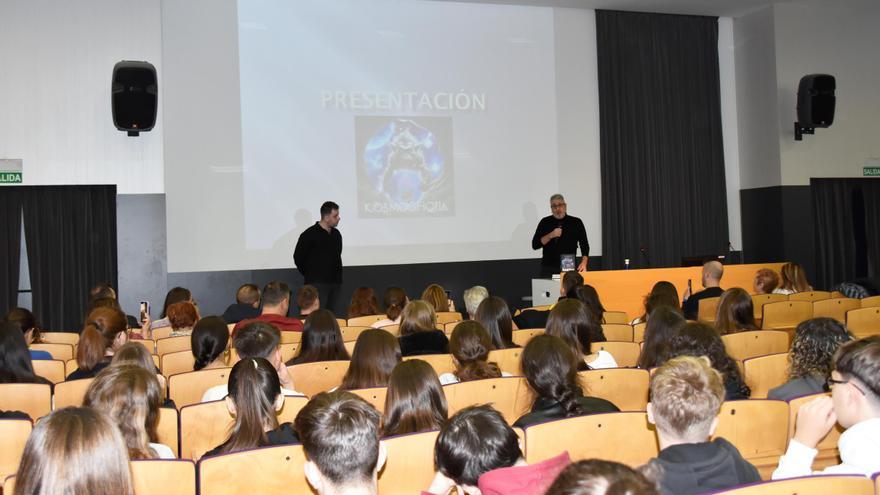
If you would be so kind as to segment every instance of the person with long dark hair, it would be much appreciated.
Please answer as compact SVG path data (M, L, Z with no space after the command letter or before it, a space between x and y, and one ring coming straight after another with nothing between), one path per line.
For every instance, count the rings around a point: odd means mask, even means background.
M488 333L491 338L492 345L494 349L503 349L519 347L512 342L513 321L507 304L504 299L496 296L492 296L483 300L479 305L474 316L474 320L478 321Z
M78 369L68 375L67 380L71 380L94 377L98 373L109 365L115 351L128 341L126 316L121 310L109 308L97 308L88 315L85 325L81 334L76 356Z
M351 301L348 310L348 318L354 318L364 316L368 316L381 314L378 306L378 302L373 289L369 287L359 287L352 293Z
M638 368L647 369L656 367L663 363L667 358L669 344L672 338L686 322L680 311L666 305L662 305L654 309L649 314L645 330L645 340L637 364Z
M42 342L39 326L32 312L25 308L16 307L10 310L5 316L3 320L13 325L23 334L28 348L32 344ZM49 360L53 359L50 353L42 350L34 350L30 349L31 360Z
M732 288L725 291L720 298L716 314L715 327L720 335L724 335L758 329L754 317L754 308L751 296L743 288Z
M797 327L789 354L788 382L768 391L768 399L786 400L805 395L820 393L826 391L826 381L831 375L834 354L840 346L852 339L844 325L834 319L822 317L801 322Z
M399 287L390 287L386 289L383 298L383 302L385 309L386 319L377 321L371 325L374 328L380 328L385 326L399 324L403 310L409 300L404 290Z
M606 310L599 297L598 293L594 287L588 284L584 284L577 287L573 292L573 296L584 304L586 310L591 319L598 327L601 331L601 324L605 323L604 314ZM600 337L604 342L604 335L594 334L594 341L599 341Z
M684 325L671 340L667 357L669 359L682 355L699 357L704 356L709 358L713 367L723 374L726 395L725 400L737 400L749 398L751 391L744 381L735 360L728 355L723 343L715 329L703 323L692 322Z
M488 361L489 352L492 348L492 343L487 332L478 321L468 320L456 326L451 335L449 347L457 368L451 373L443 373L439 378L442 385L460 382L501 377L503 374L497 363Z
M191 350L194 357L194 371L205 369L222 368L228 367L227 360L229 355L228 351L230 339L227 322L222 318L217 316L209 316L199 320L195 325L191 337Z
M30 354L24 336L15 324L5 321L0 323L0 383L38 383L52 385L50 381L35 374Z
M292 365L323 361L342 360L350 360L350 355L345 348L341 330L335 316L331 311L324 309L319 309L308 316L305 322L299 354L286 364Z
M521 417L514 423L514 427L524 427L540 422L597 413L620 411L615 405L606 400L584 395L584 389L578 379L578 365L581 359L562 339L548 334L534 336L526 346L521 357L521 366L528 384L536 398L529 413Z
M391 436L439 429L447 419L448 407L442 387L434 369L425 361L415 359L402 362L395 367L389 381L382 423L383 436Z
M151 330L155 330L157 328L170 327L171 323L167 316L168 309L173 304L179 302L194 302L193 299L192 294L188 289L181 287L175 287L167 292L159 319L151 322Z
M575 355L580 356L582 361L578 366L579 370L610 368L617 367L617 363L611 354L603 350L591 354L591 345L595 336L601 333L601 325L592 319L581 301L569 298L558 302L551 311L547 322L546 333L557 337L567 344ZM604 341L604 334L601 335Z
M341 390L348 390L378 387L386 387L393 369L402 360L398 339L388 332L380 329L370 329L364 331L359 335L354 348L348 369L339 388Z
M631 324L643 323L648 321L648 317L655 308L662 306L668 306L680 312L680 303L678 293L676 288L671 282L665 281L658 281L652 288L651 292L644 297L644 313L639 317L633 320Z
M235 418L228 437L224 442L206 453L205 457L221 454L231 453L259 447L298 443L298 438L291 423L278 424L277 413L285 404L278 375L272 364L264 358L247 358L235 364L230 373L228 386L229 394L225 399L228 410Z

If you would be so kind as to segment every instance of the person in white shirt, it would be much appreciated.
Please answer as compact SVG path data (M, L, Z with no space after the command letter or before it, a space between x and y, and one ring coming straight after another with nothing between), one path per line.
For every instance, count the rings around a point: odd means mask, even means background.
M812 464L817 453L816 446L837 423L846 429L837 442L842 463L826 468L820 474L859 474L867 476L880 470L880 335L866 338L841 345L834 358L834 368L828 381L831 391L831 397L820 397L802 406L797 415L795 434L772 476L774 480L814 474Z
M267 322L253 321L238 329L233 339L233 346L236 350L241 360L252 358L263 358L269 361L277 371L281 385L282 394L288 396L300 396L304 394L295 391L292 378L285 365L281 356L280 345L281 334L277 328ZM228 384L221 384L208 389L202 396L202 402L206 402L224 399L228 394Z

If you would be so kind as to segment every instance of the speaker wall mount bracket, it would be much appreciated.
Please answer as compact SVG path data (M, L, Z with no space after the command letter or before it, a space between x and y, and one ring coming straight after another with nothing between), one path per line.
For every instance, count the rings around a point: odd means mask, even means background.
M794 135L795 141L803 141L803 134L808 134L813 135L816 128L801 125L799 122L794 122Z

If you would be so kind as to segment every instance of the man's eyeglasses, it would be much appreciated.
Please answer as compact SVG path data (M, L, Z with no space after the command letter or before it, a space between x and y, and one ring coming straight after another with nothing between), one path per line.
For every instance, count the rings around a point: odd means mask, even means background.
M833 385L844 384L849 384L859 391L862 395L866 395L865 391L858 386L850 380L838 380L828 377L826 380L826 385L829 390L831 389Z
M551 209L560 208L566 206L566 203L559 203L555 204L551 204Z

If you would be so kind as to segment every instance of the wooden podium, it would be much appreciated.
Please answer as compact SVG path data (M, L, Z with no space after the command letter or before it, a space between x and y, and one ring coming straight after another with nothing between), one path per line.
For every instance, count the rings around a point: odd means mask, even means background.
M659 281L668 281L676 286L680 299L687 287L687 281L691 278L694 292L702 290L701 279L702 267L684 267L680 268L633 269L627 270L589 271L582 273L585 283L593 286L597 291L604 306L607 311L625 311L631 320L639 316L644 312L644 297L648 294L655 283ZM778 273L784 263L725 265L720 286L725 289L740 287L753 294L754 273L763 268L768 268Z

